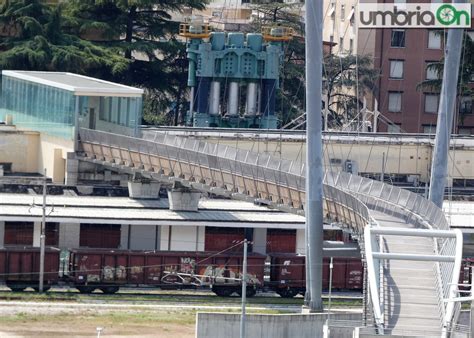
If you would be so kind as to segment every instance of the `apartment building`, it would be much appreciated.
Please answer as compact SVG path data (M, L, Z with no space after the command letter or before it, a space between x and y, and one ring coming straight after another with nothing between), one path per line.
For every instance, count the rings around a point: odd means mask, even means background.
M378 132L385 132L435 133L436 128L438 107L440 99L439 93L434 90L420 88L419 84L425 80L438 79L438 74L434 71L429 69L428 65L442 59L444 54L444 40L442 32L420 28L400 29L358 29L357 24L357 1L343 0L324 0L324 29L323 36L338 44L333 51L337 53L355 52L360 55L371 54L374 59L374 67L380 70L380 76L372 98L368 98L369 108L373 107L376 99L383 122L378 124ZM454 132L461 134L474 134L474 113L472 101L472 97L460 93L455 115ZM413 2L436 3L441 1L419 0L414 1L396 0L378 0L379 3L395 2L402 6L407 3ZM474 39L474 31L469 31L468 35ZM474 76L473 81L469 86L474 87ZM363 0L362 2L375 2Z

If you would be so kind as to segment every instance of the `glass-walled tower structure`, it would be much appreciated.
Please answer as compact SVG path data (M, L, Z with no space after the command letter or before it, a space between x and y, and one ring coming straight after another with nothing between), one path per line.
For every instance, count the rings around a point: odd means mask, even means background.
M32 130L71 141L75 139L75 132L78 127L100 130L130 136L138 136L142 115L142 100L143 90L76 74L56 72L7 71L3 70L2 75L0 121L5 121L10 114L14 123L18 128Z

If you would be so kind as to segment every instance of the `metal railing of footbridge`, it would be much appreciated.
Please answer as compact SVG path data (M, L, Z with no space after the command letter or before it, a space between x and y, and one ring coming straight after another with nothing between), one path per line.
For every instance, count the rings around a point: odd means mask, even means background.
M205 142L194 138L185 138L158 132L146 134L146 138L136 138L88 129L79 129L81 149L84 159L131 173L139 173L146 177L161 181L178 181L186 186L224 196L252 201L257 200L275 208L304 215L303 207L305 199L305 164L277 158L270 155L239 149L225 145ZM362 239L365 227L377 227L377 223L371 216L370 211L375 210L402 218L416 227L428 229L449 230L449 226L442 211L429 201L414 193L380 182L346 173L326 171L324 177L324 196L323 207L326 216L329 220L343 224ZM455 297L456 289L452 286L457 282L460 266L459 242L450 237L434 239L434 253L439 255L456 256L456 262L437 262L440 306L440 318L445 326L454 321L457 303L443 301ZM377 326L383 327L383 269L379 260L374 260L368 266L370 297L374 311L374 319Z

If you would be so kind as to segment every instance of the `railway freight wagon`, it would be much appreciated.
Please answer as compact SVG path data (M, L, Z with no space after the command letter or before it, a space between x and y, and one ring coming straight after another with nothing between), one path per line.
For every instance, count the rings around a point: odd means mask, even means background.
M185 288L194 288L202 286L209 286L217 295L228 296L235 292L241 293L241 272L243 258L241 254L220 254L205 252L149 252L89 250L72 250L69 257L70 265L68 276L69 283L77 288L80 292L89 293L98 288L105 293L113 293L118 291L121 286L147 286L178 289ZM266 256L252 253L248 257L248 287L247 292L249 296L254 295L257 289L263 286L264 274L264 268Z
M305 265L305 256L294 254L271 254L270 282L267 285L282 297L293 297L300 293L304 295L305 289L305 278L306 274ZM333 258L332 289L347 290L361 290L363 287L363 266L360 258ZM330 258L323 258L323 274L322 285L323 289L329 289L330 263Z
M7 249L0 249L0 281L4 283L13 291L22 291L28 287L31 287L38 291L39 289L40 250L31 248L11 248ZM59 250L51 249L45 249L44 280L44 291L46 291L53 285L58 284L60 273L60 254Z

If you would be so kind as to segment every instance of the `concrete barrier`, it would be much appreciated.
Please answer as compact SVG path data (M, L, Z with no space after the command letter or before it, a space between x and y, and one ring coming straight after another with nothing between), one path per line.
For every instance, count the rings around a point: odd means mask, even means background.
M246 338L308 338L323 337L323 327L327 318L327 314L323 313L321 314L277 314L273 315L261 314L247 314L246 319ZM240 314L218 313L197 313L196 338L239 338L240 328ZM331 322L334 322L334 327L330 325L330 337L347 338L352 338L353 327L350 325L338 325L336 321L354 321L354 326L362 321L362 315L357 313L335 313L331 315Z

